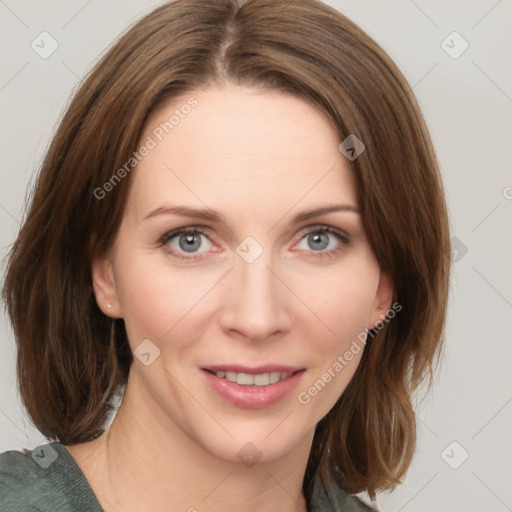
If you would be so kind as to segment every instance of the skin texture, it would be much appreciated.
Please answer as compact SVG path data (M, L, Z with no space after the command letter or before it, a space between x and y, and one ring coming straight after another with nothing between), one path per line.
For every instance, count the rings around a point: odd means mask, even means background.
M315 427L339 398L358 366L362 350L306 406L298 401L298 393L311 387L366 328L374 325L392 302L392 284L382 272L365 236L359 212L339 210L297 223L291 221L299 212L334 204L357 206L356 192L348 160L338 150L340 139L326 119L303 100L280 93L228 85L191 93L159 109L149 121L142 141L192 95L198 104L137 166L122 224L111 251L94 262L92 270L97 303L107 316L124 319L132 349L148 338L161 352L148 367L135 358L130 374L125 398L111 427L95 441L68 447L87 477L106 511L178 511L275 510L292 511L305 509L301 488ZM200 367L231 362L253 366L269 363L290 365L306 369L297 388L277 403L261 409L245 409L230 404L210 389ZM219 211L224 223L163 213L144 219L156 208L182 206ZM166 232L199 225L205 234L197 235L200 246L191 253L180 248L180 235L161 243ZM235 250L248 235L264 250L254 262L248 264ZM262 458L251 468L242 464L236 454L249 442L256 446ZM325 224L348 234L348 242L317 230ZM321 239L306 236L308 227ZM188 258L184 261L172 256L171 251Z

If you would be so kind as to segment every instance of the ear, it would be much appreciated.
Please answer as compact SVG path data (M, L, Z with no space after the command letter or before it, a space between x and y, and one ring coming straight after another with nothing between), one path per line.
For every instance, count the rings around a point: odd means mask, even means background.
M393 283L389 275L382 272L380 274L380 278L373 305L370 318L370 323L369 328L375 327L376 323L382 321L386 316L387 311L391 308L394 290Z
M93 287L97 303L102 312L107 316L114 318L122 318L115 282L112 262L109 257L95 257L92 262L91 269L92 273Z

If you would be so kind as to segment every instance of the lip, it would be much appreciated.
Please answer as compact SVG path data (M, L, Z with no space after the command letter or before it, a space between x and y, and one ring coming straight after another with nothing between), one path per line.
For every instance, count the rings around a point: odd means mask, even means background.
M210 387L214 391L227 402L237 407L247 409L262 409L278 402L291 393L298 385L306 371L304 368L300 369L290 370L291 367L270 365L254 368L249 368L237 365L227 365L222 367L218 366L209 367L208 369L202 368L201 371ZM221 370L234 371L238 373L249 373L253 374L266 373L273 371L287 371L293 373L289 378L279 382L265 386L247 386L228 381L227 379L218 377L212 372Z

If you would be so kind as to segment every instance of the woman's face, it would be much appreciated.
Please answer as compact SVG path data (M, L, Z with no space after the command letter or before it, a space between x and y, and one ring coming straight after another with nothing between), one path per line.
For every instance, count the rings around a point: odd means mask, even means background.
M140 162L130 178L133 182L118 236L108 258L94 261L93 270L97 300L105 313L123 318L135 356L129 381L141 399L140 410L182 431L205 450L225 460L236 460L248 450L254 450L264 460L273 460L313 436L314 428L345 390L361 359L365 327L373 326L392 299L391 283L381 272L364 232L349 163L338 148L340 141L324 117L303 100L280 93L229 86L194 92L159 110L149 121L140 144L149 149L139 151Z

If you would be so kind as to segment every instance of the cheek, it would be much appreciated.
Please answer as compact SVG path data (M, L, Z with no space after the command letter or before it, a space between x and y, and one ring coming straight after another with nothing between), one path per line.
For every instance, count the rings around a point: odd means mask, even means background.
M332 341L331 346L340 350L347 346L363 332L369 326L371 311L374 304L375 291L376 287L372 282L365 282L362 280L352 285L345 281L339 285L344 287L333 293L331 299L326 306L326 318L335 333L331 339Z
M201 280L193 270L171 270L162 257L148 257L143 254L127 254L117 259L116 270L116 286L124 320L130 337L130 344L136 344L143 339L148 338L153 339L157 342L164 339L180 322L186 318L214 284L216 280L214 276L203 276Z
M314 340L314 350L309 349L311 355L310 376L301 387L297 396L298 402L303 405L312 404L305 409L316 418L325 415L332 407L346 388L356 371L365 348L366 335L370 320L379 280L379 270L372 258L362 257L352 264L324 274L318 274L308 288L301 287L304 301L317 316L309 316L308 325L303 324L303 328L308 330L308 339Z
M352 341L362 331L369 326L379 281L379 268L370 257L362 257L337 268L324 269L306 282L303 277L295 277L295 290L304 303L314 314L310 323L311 329L322 335L316 337L322 344L324 349L341 349Z
M117 254L115 270L116 287L125 322L130 338L130 344L135 345L147 338L162 342L194 320L195 328L199 328L202 319L207 320L212 303L220 304L225 286L221 279L229 269L217 266L206 270L199 267L179 267L170 265L164 252L150 254L120 246ZM294 293L281 306L288 309L296 319L295 325L303 332L297 332L298 340L313 340L316 346L322 345L322 354L344 351L369 323L379 276L378 267L369 254L359 250L342 265L318 267L301 265L291 269L282 268L280 272ZM177 349L181 341L174 339L173 344ZM186 338L180 336L184 344Z

